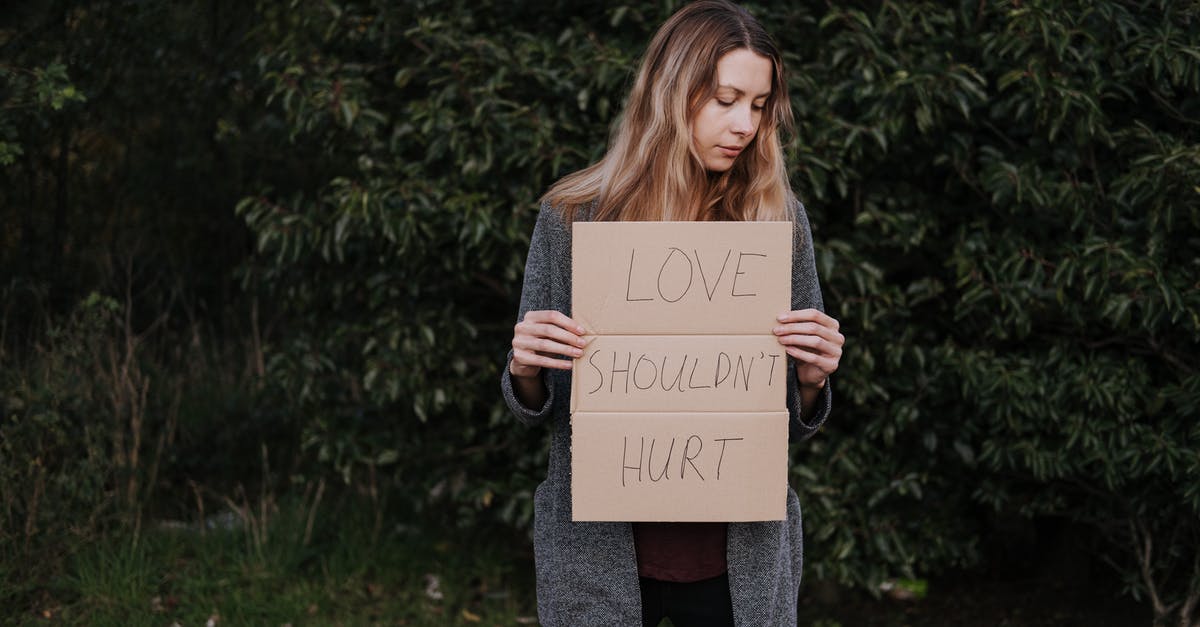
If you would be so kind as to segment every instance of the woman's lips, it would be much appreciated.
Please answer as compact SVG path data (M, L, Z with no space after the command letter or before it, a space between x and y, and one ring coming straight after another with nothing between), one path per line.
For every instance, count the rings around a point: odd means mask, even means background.
M731 158L737 157L743 149L742 147L734 146L718 146L718 148L724 156Z

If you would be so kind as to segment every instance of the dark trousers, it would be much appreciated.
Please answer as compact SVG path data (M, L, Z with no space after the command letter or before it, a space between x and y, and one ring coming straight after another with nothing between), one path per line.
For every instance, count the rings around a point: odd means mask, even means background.
M732 627L734 623L728 577L726 573L717 577L696 582L682 583L640 578L643 623L643 627L657 627L664 618L669 618L675 627Z

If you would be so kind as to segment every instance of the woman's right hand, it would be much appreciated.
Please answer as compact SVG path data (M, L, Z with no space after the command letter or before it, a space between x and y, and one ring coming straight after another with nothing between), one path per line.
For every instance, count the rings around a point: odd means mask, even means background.
M514 327L513 356L509 368L513 377L530 378L539 375L543 367L567 370L571 369L573 359L580 357L587 342L583 337L585 329L569 317L556 310L527 311L523 320ZM564 356L570 360L561 359L557 356Z

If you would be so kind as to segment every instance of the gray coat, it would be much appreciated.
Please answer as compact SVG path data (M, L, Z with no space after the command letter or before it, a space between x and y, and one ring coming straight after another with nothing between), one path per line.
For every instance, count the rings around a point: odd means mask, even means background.
M640 593L631 523L571 522L570 484L571 429L569 415L571 371L544 369L542 375L549 396L541 408L528 409L516 398L507 364L501 382L504 399L520 421L531 424L552 421L553 431L547 479L536 489L534 529L538 611L542 626L641 626ZM787 520L729 524L727 540L728 573L736 625L754 627L797 624L796 607L803 559L801 513L797 496L791 487L787 488ZM552 309L571 314L571 230L559 211L543 206L536 221L526 265L518 322L527 311ZM802 205L794 206L793 237L792 309L823 308L814 261L810 227ZM787 400L790 416L789 439L794 442L811 436L827 418L831 404L831 385L826 385L808 424L799 420L800 395L790 356Z

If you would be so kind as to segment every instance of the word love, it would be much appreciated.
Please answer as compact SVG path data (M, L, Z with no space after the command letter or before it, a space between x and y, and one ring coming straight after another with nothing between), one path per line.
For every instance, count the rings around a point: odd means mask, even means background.
M688 477L688 468L699 481L706 481L700 467L707 466L704 471L709 473L715 480L719 480L727 445L731 442L739 442L745 439L740 437L712 438L709 453L705 454L704 439L694 433L684 438L673 437L668 441L654 437L640 437L640 447L631 449L628 435L622 439L624 444L622 455L621 484L625 488L628 474L630 482L644 482L643 476L651 482L668 480L675 476L681 481ZM655 459L655 446L659 448L659 460ZM637 451L635 458L630 457L632 451ZM719 446L719 451L711 452ZM715 465L711 460L716 457Z
M733 298L758 296L754 293L739 288L739 279L767 258L766 254L758 252L736 251L727 248L723 259L716 257L709 259L707 271L699 253L695 248L690 253L680 248L668 247L660 264L656 256L647 261L645 251L641 251L643 260L638 262L639 249L631 249L625 289L625 301L632 302L659 300L671 303L679 302L695 287L700 287L710 303L718 293Z
M587 392L588 396L600 392L631 394L631 390L649 390L660 389L665 392L707 389L722 389L750 391L752 386L772 386L776 362L783 357L782 353L770 354L760 351L755 354L733 354L723 351L690 355L665 353L659 354L644 352L594 350L586 361L590 370L584 373L585 378L596 380L595 386Z

